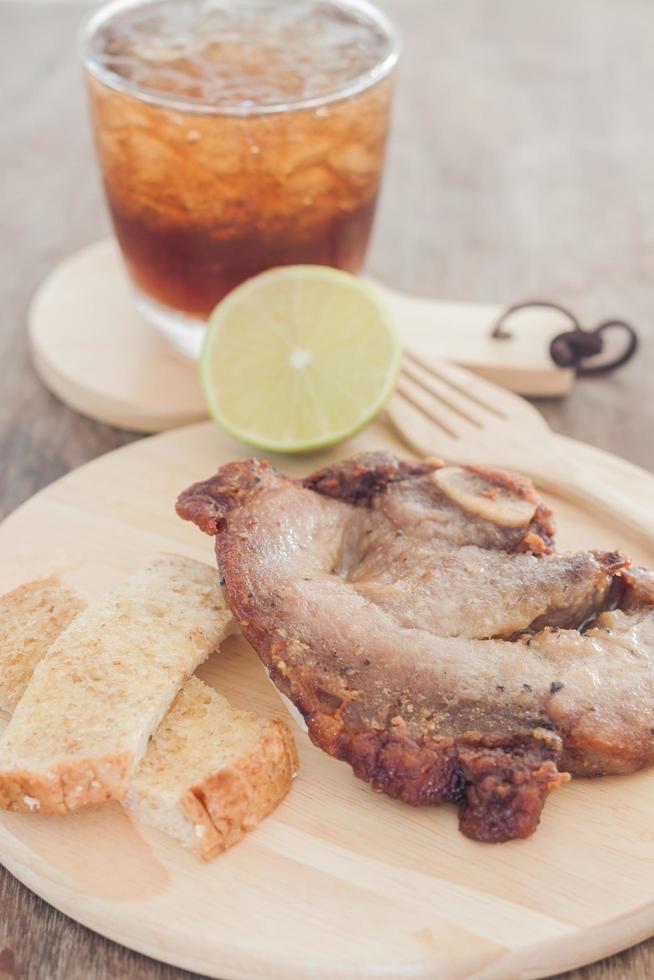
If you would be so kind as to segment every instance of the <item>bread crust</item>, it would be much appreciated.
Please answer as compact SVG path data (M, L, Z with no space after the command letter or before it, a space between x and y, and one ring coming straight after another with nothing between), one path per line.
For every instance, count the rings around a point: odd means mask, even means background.
M114 756L73 760L58 764L45 774L24 770L15 770L3 773L0 782L0 808L8 811L27 813L41 812L52 814L66 814L84 805L99 803L114 799L122 799L127 789L133 762L132 753L122 753Z
M273 719L267 724L254 748L231 766L211 775L182 798L180 804L186 815L195 826L198 837L198 851L205 860L210 860L239 841L276 807L289 790L293 779L299 770L299 760L294 740L287 726L281 720Z

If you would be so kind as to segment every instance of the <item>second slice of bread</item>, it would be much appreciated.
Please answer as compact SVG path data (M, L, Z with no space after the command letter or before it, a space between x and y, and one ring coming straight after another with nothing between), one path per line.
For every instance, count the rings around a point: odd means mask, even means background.
M168 556L151 560L120 589L90 604L56 639L36 668L0 743L0 808L29 812L65 813L84 805L110 799L122 799L152 735L187 677L219 644L232 627L233 619L223 600L215 570L192 560Z
M255 714L233 708L228 701L194 676L188 680L153 737L143 762L132 780L124 803L138 818L179 839L184 845L195 849L207 860L236 843L263 818L276 807L288 790L299 766L295 744L287 726L278 720L267 721Z

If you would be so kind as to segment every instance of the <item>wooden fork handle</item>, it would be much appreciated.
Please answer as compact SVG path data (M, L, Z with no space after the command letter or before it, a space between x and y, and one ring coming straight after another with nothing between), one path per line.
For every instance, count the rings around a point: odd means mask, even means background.
M546 468L539 467L539 472L529 472L538 488L577 505L600 518L607 517L611 528L619 529L643 546L654 550L654 506L650 507L635 501L632 495L626 492L622 493L618 488L604 484L589 476L586 470L572 460L566 459ZM616 540L616 547L622 544Z

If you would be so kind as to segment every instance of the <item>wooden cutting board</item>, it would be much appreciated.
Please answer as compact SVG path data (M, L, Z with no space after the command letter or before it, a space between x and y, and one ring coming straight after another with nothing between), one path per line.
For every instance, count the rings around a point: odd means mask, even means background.
M473 843L458 833L452 806L415 809L373 793L348 767L322 754L296 729L303 771L283 805L242 843L207 866L160 833L137 826L116 804L90 808L68 817L0 815L0 858L7 868L37 894L84 925L135 950L211 977L298 980L302 978L419 978L499 980L543 977L612 953L654 933L654 772L594 781L578 780L554 794L546 805L540 829L532 839L493 846ZM175 551L212 563L212 541L175 517L173 506L177 492L191 481L208 475L217 465L248 452L206 422L157 436L111 453L66 476L29 501L0 526L0 589L57 569L89 598L119 582L154 551ZM200 673L236 704L284 717L285 710L250 648L234 638ZM654 497L654 477L613 457L561 437L560 450L641 505ZM639 560L654 561L604 521L555 500L562 548L621 546ZM356 450L385 447L404 450L381 423L329 454L280 463L296 474Z

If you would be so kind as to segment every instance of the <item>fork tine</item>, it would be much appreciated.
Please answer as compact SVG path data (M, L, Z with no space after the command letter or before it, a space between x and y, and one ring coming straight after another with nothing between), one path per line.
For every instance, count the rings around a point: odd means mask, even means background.
M504 392L499 388L476 375L451 363L425 357L407 348L404 353L406 358L428 373L433 375L443 383L480 408L492 413L496 418L507 419L511 414L512 400L515 396Z
M451 407L437 395L419 384L415 383L406 373L402 372L397 383L396 390L433 424L454 439L464 439L479 434L481 428L478 423L472 422L465 416Z
M433 396L440 402L444 404L479 429L483 428L487 412L456 389L441 380L434 372L429 370L410 358L405 358L402 368L403 374L409 378L423 389L428 394Z
M423 413L402 395L397 388L386 406L387 415L402 438L420 457L427 457L442 454L446 456L452 454L452 448L459 442L443 430L438 430L433 422L425 417Z
M416 395L405 382L401 374L396 384L395 393L402 398L404 402L412 407L415 414L420 416L423 422L429 422L432 428L438 428L447 437L453 439L457 438L456 434L444 423L427 415L420 401L420 395Z

